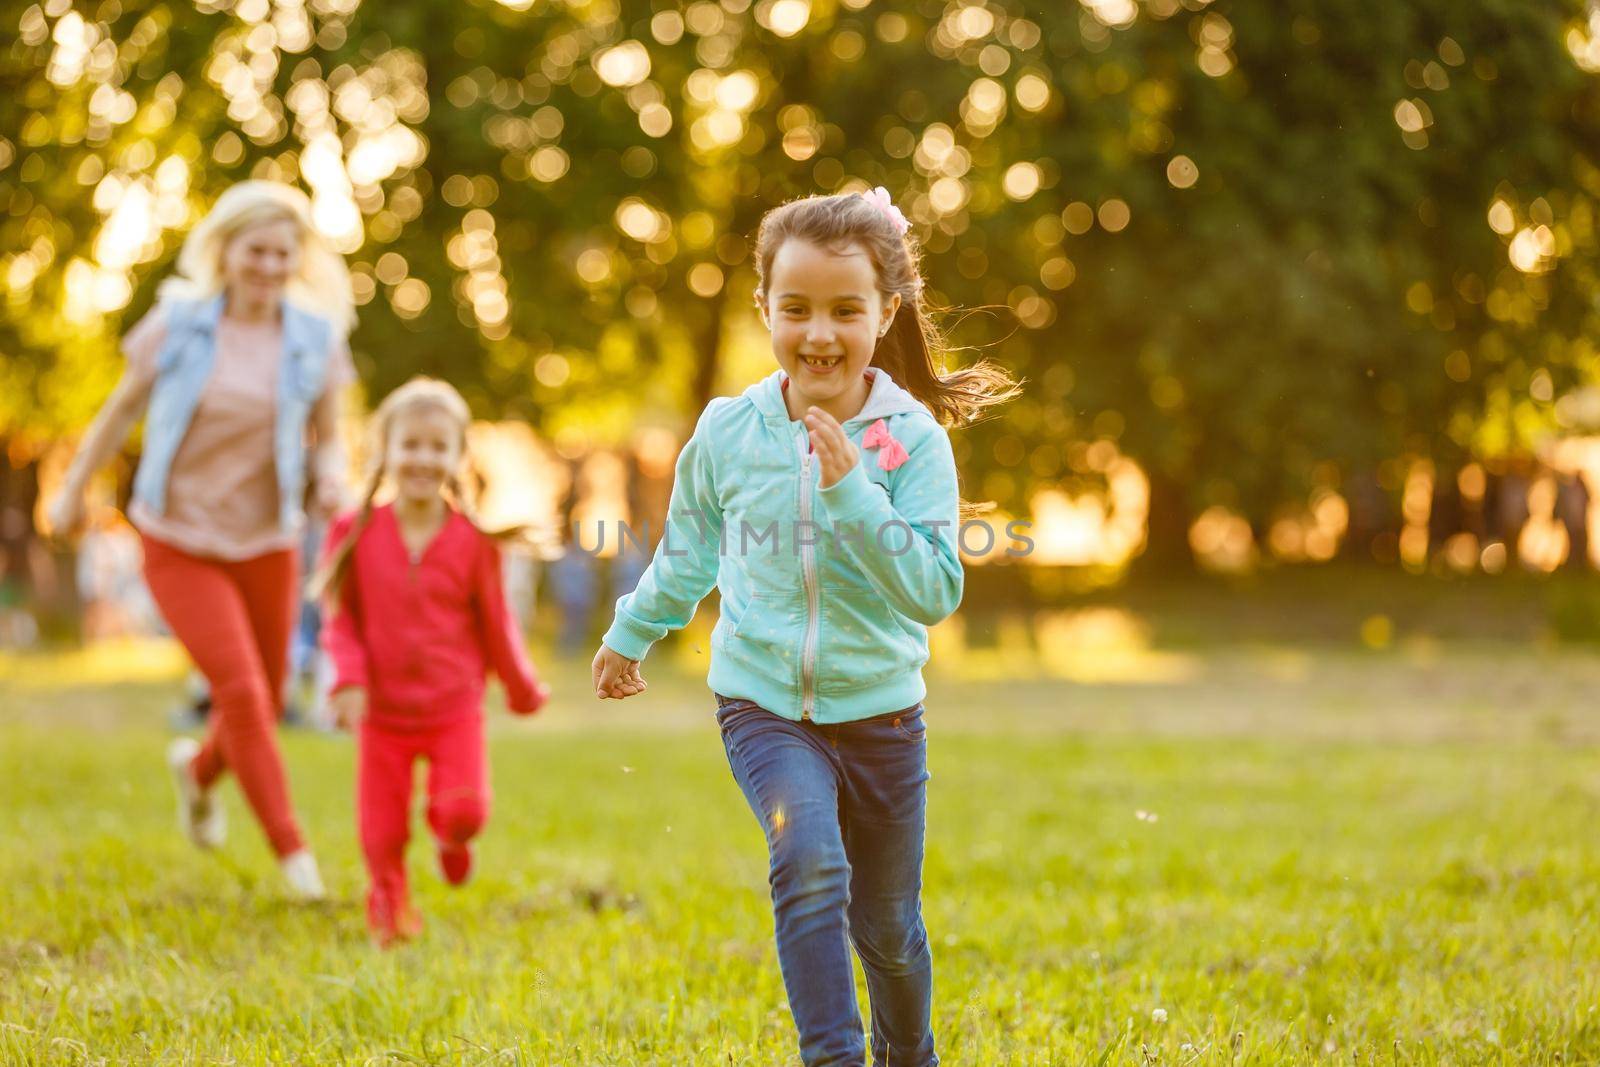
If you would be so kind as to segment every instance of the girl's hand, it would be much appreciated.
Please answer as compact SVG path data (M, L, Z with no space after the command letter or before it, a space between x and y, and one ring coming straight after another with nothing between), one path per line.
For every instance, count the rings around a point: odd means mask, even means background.
M311 509L318 518L329 519L340 510L344 497L343 487L338 476L324 474L316 477L313 487Z
M805 416L804 420L808 428L811 445L819 459L821 468L820 488L827 488L837 483L855 467L859 460L859 452L855 445L848 437L839 422L830 414L813 405Z
M67 536L80 526L85 517L84 494L80 491L69 487L61 490L49 504L46 514L50 536L63 537Z
M592 669L597 699L623 699L643 692L648 687L639 672L639 661L629 659L602 645L594 658Z
M353 686L340 689L330 696L330 705L336 725L340 728L352 732L365 716L367 702L365 689Z

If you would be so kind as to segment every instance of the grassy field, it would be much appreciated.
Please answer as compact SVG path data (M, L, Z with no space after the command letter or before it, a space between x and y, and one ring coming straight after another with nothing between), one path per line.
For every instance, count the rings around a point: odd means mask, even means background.
M1600 655L1526 642L1405 636L1355 613L1347 640L1152 642L1137 620L1107 608L1048 620L1050 656L1001 640L948 657L960 672L935 675L929 705L932 782L925 910L935 946L937 1031L946 1064L1211 1063L1600 1063ZM294 732L286 740L296 797L335 894L326 907L284 904L269 857L231 785L225 789L234 834L223 852L202 856L177 838L161 758L178 662L162 648L0 659L0 1063L784 1064L798 1062L773 949L760 836L728 773L689 640L657 664L648 696L621 706L587 699L585 663L546 665L561 694L548 714L526 724L497 713L492 742L496 799L475 882L458 891L441 885L424 839L413 842L413 870L428 928L422 942L382 955L365 942L351 800L352 744L346 739Z

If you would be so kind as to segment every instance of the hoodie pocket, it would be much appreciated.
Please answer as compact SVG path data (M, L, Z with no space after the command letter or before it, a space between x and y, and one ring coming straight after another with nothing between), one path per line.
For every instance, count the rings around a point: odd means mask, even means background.
M753 593L738 618L718 631L722 635L722 650L732 664L744 671L765 677L786 678L793 673L798 654L799 639L791 637L789 615L782 603L762 593ZM787 667L779 666L788 660Z
M905 631L875 592L862 587L824 582L821 590L822 616L820 623L822 638L818 653L818 688L821 692L838 693L879 684L919 669L925 659L916 643Z

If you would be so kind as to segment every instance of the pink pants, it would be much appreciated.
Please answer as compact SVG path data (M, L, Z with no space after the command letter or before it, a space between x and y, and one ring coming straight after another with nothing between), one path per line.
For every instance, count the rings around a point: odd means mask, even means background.
M409 900L404 854L408 842L415 762L422 758L429 762L427 822L439 844L464 845L479 833L487 819L490 803L483 715L475 714L424 729L393 728L370 714L360 725L357 800L360 839L371 881L368 903L369 916L392 914Z
M286 771L276 737L277 720L281 713L288 644L297 601L298 559L295 550L282 550L239 562L195 557L163 542L143 536L145 579L163 616L210 685L212 704L208 733L191 768L201 788L209 788L230 768L274 851L281 857L306 847L290 801Z

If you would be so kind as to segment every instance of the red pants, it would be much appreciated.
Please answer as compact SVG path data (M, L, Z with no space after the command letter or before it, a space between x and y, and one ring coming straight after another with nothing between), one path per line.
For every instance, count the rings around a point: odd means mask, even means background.
M360 839L372 883L368 901L369 916L391 914L409 899L404 854L408 841L415 761L425 758L429 764L427 820L440 844L465 845L481 830L488 816L490 796L485 755L484 718L478 713L426 729L394 728L369 715L360 725L357 800Z
M212 704L208 733L193 764L193 774L202 788L210 788L226 769L231 769L274 851L281 857L304 848L304 840L290 804L287 776L276 736L276 721L281 713L288 644L297 600L298 559L291 549L237 562L196 557L146 535L143 539L145 580L164 618L210 685Z

